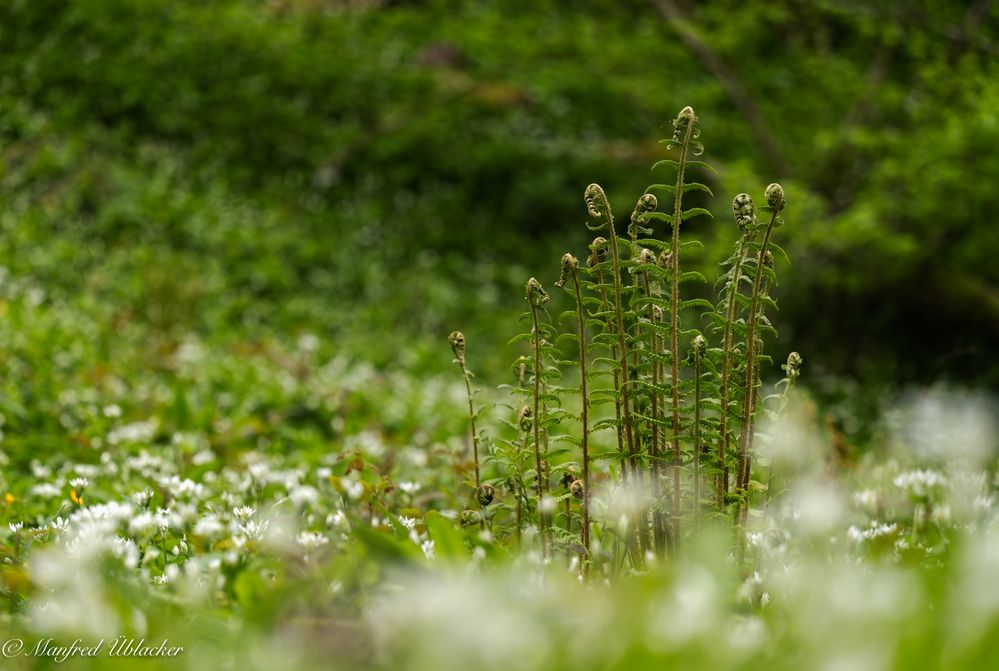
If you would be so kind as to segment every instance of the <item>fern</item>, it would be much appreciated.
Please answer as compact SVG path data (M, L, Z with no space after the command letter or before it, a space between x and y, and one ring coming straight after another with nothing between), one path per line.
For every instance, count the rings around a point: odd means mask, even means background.
M609 263L607 256L608 241L602 237L596 237L590 245L591 254L588 258L588 266L590 273L596 277L597 281L595 285L591 284L589 288L597 291L599 298L599 311L590 318L594 326L609 336L607 344L611 357L610 365L613 379L613 397L615 409L615 425L622 480L627 481L626 443L621 403L622 393L618 363L620 359L618 340L615 330L616 322L616 310L611 308L607 295L607 288L604 282L604 266ZM595 337L595 344L600 344Z
M449 343L455 357L455 361L460 368L465 384L467 396L469 418L473 449L475 495L479 509L479 527L485 530L486 506L493 501L493 490L491 485L483 485L480 478L479 447L479 439L476 429L476 414L473 403L473 396L470 379L471 375L466 366L465 354L466 338L460 331L453 331L449 337Z
M625 441L629 459L634 457L635 449L632 432L630 392L630 383L628 377L628 349L626 344L623 309L620 248L614 224L614 220L608 200L602 188L597 184L590 184L584 192L584 200L589 214L592 218L602 221L598 226L589 228L596 230L606 229L609 234L611 259L613 271L612 278L615 299L613 305L615 320L615 330L617 338L617 353L620 364L619 375L620 379L621 411Z
M781 219L779 214L785 205L784 190L779 184L773 183L766 188L765 196L771 215L757 254L746 342L746 358L744 383L742 427L741 431L738 478L738 492L740 497L739 512L739 519L744 521L748 508L745 498L750 476L750 464L753 436L753 422L756 394L756 360L758 349L756 337L761 317L758 312L764 275L765 259L773 229Z
M723 275L725 283L717 311L722 316L722 358L720 378L720 421L718 447L718 464L719 472L716 479L716 501L719 508L724 506L728 492L729 479L728 450L730 444L729 419L729 403L731 390L730 375L732 371L734 352L733 333L739 308L740 287L743 281L743 266L749 246L757 231L757 222L754 202L748 194L743 193L736 196L732 204L733 211L738 227L742 234L734 253L727 263L731 269Z
M700 491L701 477L700 473L701 451L702 371L702 366L707 347L707 342L702 335L697 335L693 340L691 349L693 361L694 377L694 417L692 429L693 461L693 497L694 527L696 531L700 526L700 518L701 500Z
M587 390L587 379L585 311L578 275L578 260L567 252L563 257L561 275L555 286L562 288L571 277L577 320L578 359L580 372L581 420L582 428L581 448L582 456L582 482L570 480L567 484L571 494L582 499L581 538L584 551L587 558L590 552L589 523L590 490L589 469L589 400ZM567 527L571 531L569 500L567 498Z
M777 407L773 409L766 409L767 414L772 422L777 423L783 414L788 404L790 392L795 385L799 376L803 360L798 352L792 351L788 356L786 362L782 367L786 376L775 385L775 393L761 399L764 405L769 401L776 401ZM764 509L767 510L772 496L774 470L772 458L768 468Z
M582 569L621 570L626 557L636 569L644 564L646 553L677 555L685 533L696 532L712 506L718 519L733 505L737 526L744 525L750 502L756 415L760 411L780 414L801 361L789 359L781 394L758 399L765 335L775 333L766 313L777 306L768 293L777 280L771 250L784 254L771 240L785 204L783 190L774 183L766 189L768 223L761 227L752 198L740 193L731 204L740 235L716 282L717 303L682 295L690 284L707 282L700 273L682 269L681 256L701 246L695 241L681 239L682 225L711 212L683 201L690 194L714 196L709 186L687 180L689 169L711 167L693 158L703 153L697 116L686 106L673 121L673 137L665 142L677 155L652 166L674 170L672 184L652 184L636 203L625 238L619 237L608 199L600 185L590 184L583 195L592 230L604 234L591 242L584 275L574 254L564 254L556 287L565 288L573 303L554 323L544 308L550 299L537 279L531 278L525 288L531 327L510 342L530 342L530 356L520 356L514 364L517 421L505 421L513 436L496 439L493 460L506 470L505 488L513 495L513 503L498 503L492 522L514 527L519 544L524 527L536 516L543 557L559 549L583 555ZM601 525L592 518L591 497L601 486L600 472L615 469L601 464L609 458L618 462L620 482L638 494L639 505L616 526ZM698 309L717 340L713 349L700 329L683 323L683 313ZM593 451L596 434L607 428L615 431L616 450ZM565 389L557 383L563 367L579 368L579 388ZM562 409L561 400L566 393L579 394L581 409L577 417ZM481 511L492 493L480 479L476 455L476 484ZM672 211L659 212L656 193L672 196ZM568 419L581 423L579 435L555 429ZM600 555L596 542L611 541L613 554ZM656 238L656 223L669 227L667 239ZM577 354L573 360L562 360L562 347ZM560 335L554 325L564 322L574 325ZM773 478L772 464L768 464L766 496ZM474 407L469 404L475 450ZM680 341L691 343L685 354L680 348Z
M546 427L547 413L547 404L543 399L542 381L543 377L542 348L543 339L539 317L540 306L548 302L549 298L542 286L533 276L526 285L526 296L529 302L533 327L531 332L532 348L534 357L533 380L533 447L536 460L536 482L539 528L541 536L543 556L547 556L549 552L549 540L546 531L549 513L546 509L545 494L548 488L548 473L545 458L547 451L547 431L544 445L541 440L542 428Z
M703 145L697 141L700 134L699 121L692 108L688 106L682 109L673 123L674 129L673 138L666 144L678 150L679 157L675 164L676 172L673 213L667 222L671 225L672 233L670 253L671 298L670 319L670 348L669 355L671 370L672 445L673 459L673 493L672 508L674 541L678 547L680 541L681 505L680 467L681 461L681 406L679 364L680 298L680 226L682 222L707 211L698 209L687 212L683 211L683 195L686 190L685 179L689 153L696 155L703 153Z

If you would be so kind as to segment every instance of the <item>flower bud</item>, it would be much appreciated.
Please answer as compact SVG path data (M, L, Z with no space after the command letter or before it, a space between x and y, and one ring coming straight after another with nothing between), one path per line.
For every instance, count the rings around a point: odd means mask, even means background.
M591 254L587 261L588 266L592 268L598 264L604 262L607 258L607 240L602 237L595 237L589 247Z
M569 253L566 253L562 258L562 264L561 273L559 279L555 284L556 287L561 288L564 286L569 277L569 274L577 269L578 265L577 259Z
M606 217L610 210L608 201L603 189L600 185L593 183L588 186L584 193L584 201L588 212L591 217L597 218Z
M694 356L701 359L705 354L707 349L707 341L702 335L698 334L692 341Z
M584 496L584 484L581 480L577 479L572 482L569 487L570 493L576 498L581 500Z
M667 145L669 149L680 149L687 138L691 139L690 148L695 156L703 153L704 148L702 144L694 141L700 136L700 130L698 126L698 118L691 107L687 106L680 111L673 123L674 130L672 139Z
M518 415L518 425L522 431L527 432L532 428L533 414L531 407L528 405L524 405L521 409Z
M793 382L799 376L801 367L803 360L799 353L793 350L788 356L786 364L782 367L785 371L787 378Z
M749 232L752 228L756 221L755 209L755 205L751 197L745 193L740 193L733 199L732 206L736 222L740 230L744 233Z
M766 188L765 197L769 206L778 210L783 209L785 202L785 197L783 187L777 183L772 183Z
M481 483L478 489L477 495L478 501L481 506L487 506L494 500L495 492L493 486L487 483Z
M533 277L529 279L529 280L526 286L526 295L533 305L540 305L546 303L550 298L540 283Z
M458 331L453 331L449 337L449 342L455 357L459 363L459 364L464 365L465 361L465 339L464 334Z
M640 220L646 215L656 210L658 205L657 199L654 194L644 193L638 200L631 216L631 221L636 222Z
M674 130L674 142L683 142L683 136L687 129L688 125L696 125L698 118L691 106L685 106L678 114L676 118L673 122Z
M672 253L664 249L659 256L657 262L659 266L664 269L669 270L672 268Z

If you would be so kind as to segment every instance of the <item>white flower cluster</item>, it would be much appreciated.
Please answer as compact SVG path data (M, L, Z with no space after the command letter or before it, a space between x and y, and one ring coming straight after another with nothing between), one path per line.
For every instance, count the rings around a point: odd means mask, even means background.
M918 497L925 497L930 495L937 489L946 485L947 481L944 476L936 471L927 469L919 469L902 473L893 479L893 484L901 489L905 490Z

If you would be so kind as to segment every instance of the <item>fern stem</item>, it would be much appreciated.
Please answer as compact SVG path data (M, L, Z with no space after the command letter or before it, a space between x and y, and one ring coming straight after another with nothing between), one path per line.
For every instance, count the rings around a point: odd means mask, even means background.
M720 466L717 487L717 505L720 511L724 506L728 491L729 471L727 454L730 442L730 435L728 427L730 392L730 375L732 363L733 335L733 325L738 310L736 296L740 289L742 267L752 235L748 229L739 244L740 248L732 271L733 279L730 284L727 300L723 340L723 355L720 378L720 401L721 405L718 459Z
M521 493L517 491L516 500L516 536L518 549L522 547L522 506Z
M571 534L571 497L566 495L565 502L565 530L567 534ZM569 491L569 486L566 486L567 494Z
M623 433L623 429L621 405L621 389L619 372L617 366L612 366L612 381L615 394L614 399L617 441L620 458L620 463L622 482L627 482L627 464L625 454L625 439ZM610 305L605 290L601 288L599 292L601 301L601 311L607 313L611 311ZM618 360L618 348L616 344L611 344L611 360ZM597 283L603 285L603 272L597 267ZM614 333L614 324L607 320L607 326L613 336Z
M640 454L642 450L642 441L641 422L636 420L633 423L633 451L630 458L634 481L635 494L638 501L644 501L644 476L639 464ZM647 516L641 504L636 511L636 522L635 526L643 556L649 551L650 543ZM632 367L628 374L633 384L637 383L639 378L639 353L636 346L632 351ZM635 259L635 252L638 248L637 239L637 224L634 213L630 229L631 245L631 258ZM633 412L636 417L640 415L639 393L632 395ZM641 325L636 318L634 325L634 333L633 340L638 341L641 337ZM633 276L632 286L637 289L640 281L637 272Z
M533 382L533 423L534 447L536 462L536 473L539 521L543 556L547 559L548 549L546 530L546 523L543 505L546 478L544 474L541 447L541 425L543 421L540 404L542 367L540 325L538 315L538 301L536 297L541 289L540 284L532 277L528 284L527 294L531 307L533 326L534 371Z
M755 425L759 398L758 394L754 393L747 432L748 440L748 448L746 452L746 462L743 471L744 482L743 487L748 491L748 486L752 463L752 448L755 435ZM768 297L771 285L770 279L765 277L759 294L764 298ZM759 389L762 383L759 367L755 366L754 389ZM772 268L773 264L772 255L767 251L763 256L763 266ZM745 525L748 512L748 503L742 510L740 524ZM764 314L762 306L754 319L762 321ZM762 337L757 337L758 352L762 350ZM769 473L768 476L768 488L765 508L769 501ZM772 475L772 463L770 473Z
M618 241L613 216L608 205L606 215L610 238L615 298L614 308L618 341L617 345L620 364L621 409L628 455L634 455L634 445L632 431L632 427L630 391L630 382L628 378L628 351L626 343L623 314L623 305L621 275L621 267Z
M617 237L612 233L611 237L612 245L612 254L614 261L614 267L616 330L618 337L618 346L621 370L620 379L622 400L621 401L622 416L624 423L624 431L629 455L634 455L634 445L632 431L632 420L630 410L630 381L628 375L627 350L623 320L622 297L620 278L620 266L616 241Z
M627 444L627 454L630 456L635 454L632 426L630 391L631 384L628 375L628 352L624 325L620 252L613 214L603 189L597 184L590 184L583 195L590 216L603 219L609 232L610 239L615 298L614 308L620 361L621 405L624 426L623 431ZM638 553L632 553L633 557Z
M479 508L479 521L481 529L485 530L485 508L480 500L479 494L481 486L478 444L478 438L475 421L476 415L474 408L472 391L469 372L466 366L465 355L465 337L461 332L455 331L450 335L449 340L465 382L468 405L468 409L473 449L475 488L475 494L474 498Z
M776 418L780 419L787 407L790 393L793 388L800 373L800 368L802 364L802 358L798 352L790 352L786 362L782 367L785 371L785 377L777 386L783 383L784 387L779 398L779 405L776 411ZM764 512L768 511L772 495L772 489L774 477L774 461L772 457L768 469L767 489L765 495ZM777 441L780 431L775 437Z
M651 440L648 451L650 466L651 491L653 499L658 503L661 493L660 489L659 446L660 442L659 427L659 393L658 389L662 378L662 366L657 357L660 349L659 340L656 328L661 318L661 310L657 310L657 306L651 302L653 292L649 274L647 270L643 272L646 295L649 300L650 344L652 355L651 426ZM653 513L653 521L654 537L656 554L661 557L664 553L664 533L662 515L658 508Z
M517 490L516 494L517 502L516 512L517 530L517 538L518 548L522 548L524 505L525 503L529 504L524 485L524 481L523 474L519 467L520 459L518 459L518 480L516 484ZM523 430L522 453L527 452L530 435L530 430Z
M739 485L743 501L738 510L738 521L741 526L745 526L748 518L748 509L749 505L748 496L748 485L752 468L752 438L755 433L755 425L758 401L758 394L754 391L762 385L759 370L757 366L753 375L754 382L753 387L753 395L747 424L743 428L746 434L749 445L745 451L745 455L740 464L740 471L742 480Z
M784 203L783 189L778 184L772 184L767 189L767 199L771 209L771 215L762 240L756 264L748 324L745 381L745 391L743 401L742 434L740 440L738 487L740 498L737 508L739 521L743 520L745 516L744 509L748 509L748 503L745 499L749 481L749 452L751 448L753 427L752 415L754 415L756 391L756 348L757 314L760 300L763 270L772 232Z
M697 335L694 340L693 348L694 356L694 419L692 436L694 449L693 464L693 476L694 482L693 493L694 527L697 531L700 526L701 503L700 498L700 486L701 482L700 469L701 443L700 427L701 421L701 404L702 400L701 389L702 361L706 348L706 343L702 335Z
M579 343L580 391L582 406L581 414L582 430L581 444L582 456L583 485L582 516L582 530L581 535L587 559L590 553L590 523L589 519L590 495L589 449L588 445L589 435L589 402L587 384L587 374L585 324L585 318L583 302L576 264L573 264L572 271L573 288L576 300Z
M476 500L479 505L480 517L480 528L485 530L485 516L486 510L479 499L479 494L481 486L478 443L472 394L471 384L467 368L462 367L468 399L470 423L471 427L473 448L474 466Z
M680 469L681 454L680 449L680 404L678 359L679 343L679 278L679 229L682 218L682 197L687 154L695 122L692 109L686 107L681 116L689 109L686 126L680 149L674 195L674 207L672 223L671 258L671 322L670 329L673 442L673 501L672 505L674 545L678 551L680 544L680 508L681 502Z

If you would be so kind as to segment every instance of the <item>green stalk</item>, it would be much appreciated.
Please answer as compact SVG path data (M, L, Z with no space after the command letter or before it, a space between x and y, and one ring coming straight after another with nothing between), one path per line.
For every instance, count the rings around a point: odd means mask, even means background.
M627 483L627 463L625 457L625 439L623 433L620 379L618 370L615 365L612 369L612 380L615 393L614 398L616 429L622 481ZM607 242L603 237L597 237L590 246L592 253L588 261L589 265L596 269L597 282L600 286L604 282L602 269L597 265L601 262L600 251L606 253L604 246ZM601 304L601 312L608 314L611 310L605 289L600 288L599 293ZM618 349L616 344L611 344L611 356L612 360L618 361ZM607 327L613 335L614 329L614 324L608 320Z
M751 470L751 453L747 450L744 463L740 463L740 469L741 477L745 478L744 482L740 482L740 489L744 497L748 497L748 483ZM758 395L754 393L749 416L748 424L744 426L744 429L749 436L753 436L755 432L755 423L758 401ZM748 518L748 510L749 504L748 498L738 511L739 515L738 520L740 525L745 526ZM754 390L761 385L761 380L758 367L757 367L754 374Z
M637 241L644 215L656 209L657 203L655 196L645 193L638 201L632 214L629 229L629 235L631 242L631 258L634 259L639 246ZM631 456L631 462L634 475L635 491L638 501L644 501L644 480L642 471L639 465L639 456L642 450L642 441L641 422L635 421L633 425L634 434L633 441L634 451ZM650 543L647 516L643 506L639 506L636 516L636 528L643 556L650 550ZM632 349L632 369L630 373L636 383L639 378L639 353L637 347ZM651 256L651 252L644 250L639 254L638 264L643 265L649 262L654 262L654 256L651 261L647 257ZM636 416L640 415L639 394L633 396L633 411ZM641 337L641 323L636 319L634 326L635 330L634 338L637 342ZM633 287L638 288L641 280L637 271L633 276ZM641 273L647 282L647 273Z
M587 385L587 371L584 303L578 277L578 260L568 253L563 256L563 270L557 286L563 286L567 275L571 276L576 306L578 337L579 366L581 378L580 383L582 436L581 441L583 481L582 516L582 526L581 537L587 558L590 553L590 527L589 517L590 495L589 468L589 403ZM569 506L570 498L566 499L568 526Z
M620 358L621 409L624 426L624 433L629 455L634 454L629 383L627 374L628 366L623 314L620 260L618 240L610 207L603 189L598 184L592 184L586 188L585 199L589 213L592 217L604 219L609 230L614 279L615 303L614 307L618 342L618 354Z
M782 367L785 372L785 378L777 385L784 384L784 388L779 398L780 403L776 413L778 418L782 415L786 408L788 403L788 396L791 390L795 385L797 379L800 374L800 370L802 363L802 358L798 352L794 351L789 354L786 362ZM772 457L770 463L768 471L767 491L766 489L764 511L768 510L771 497L774 471L774 465Z
M740 498L738 506L738 519L742 520L745 516L743 509L747 508L748 503L745 499L748 487L750 466L749 458L752 442L753 423L752 417L755 406L756 390L755 386L756 374L756 335L757 319L765 259L774 226L784 205L784 194L782 186L775 183L767 187L766 198L771 208L771 216L765 231L757 259L749 317L747 340L747 359L745 375L745 392L743 401L742 434L740 440L738 487Z
M662 364L657 358L653 358L652 372L651 413L652 418L651 427L651 441L649 445L650 475L653 500L658 501L661 494L660 488L659 449L660 440L659 429L659 398L658 387L661 383L662 373ZM649 301L649 316L651 335L651 347L653 356L657 355L660 350L659 336L655 328L662 319L662 310ZM657 556L664 556L664 538L665 534L661 512L657 509L653 513L654 539ZM643 272L647 298L652 298L653 293L651 287L649 274L647 270Z
M522 547L522 503L520 490L518 491L516 497L516 522L517 528L516 533L517 545L518 549Z
M682 201L684 178L688 149L697 119L691 107L685 107L678 116L676 130L681 131L681 125L685 126L680 143L674 199L674 207L672 223L671 267L671 324L670 329L673 441L673 522L674 544L678 550L680 543L681 498L680 475L680 407L678 359L679 343L679 231L682 218Z
M729 377L732 363L733 333L733 325L738 310L736 296L740 290L742 266L748 249L748 245L755 233L755 208L751 197L744 193L736 196L733 202L733 210L740 228L743 229L743 236L739 243L738 253L732 270L734 278L730 284L726 307L726 317L723 338L723 358L721 370L721 394L720 437L718 455L720 470L716 487L718 509L723 510L728 489L729 473L727 458L730 436L728 428L730 382Z
M745 469L746 483L748 487L749 473L751 470L751 454L752 438L755 434L755 424L759 402L759 396L755 393L750 414L750 424L748 428L748 433L750 437L750 451L747 451L747 464ZM771 286L771 282L769 278L765 278L762 283L761 292L761 297L768 297ZM764 267L773 269L774 265L774 261L771 253L767 252L763 258ZM761 388L762 384L759 367L757 365L754 378L754 388L757 389ZM740 522L744 525L746 521L746 510L748 510L748 503L746 508L743 512L743 518ZM762 351L762 335L758 339L758 348ZM756 316L756 319L763 319L763 310L761 307L760 314Z
M581 419L582 423L582 439L581 444L583 463L582 537L584 549L588 559L590 554L590 509L591 495L588 441L589 435L589 404L587 386L587 374L585 350L585 323L581 291L578 279L578 275L574 268L572 276L577 303L577 313L580 342L579 347L579 355L581 376L580 391L582 403Z
M470 380L470 374L465 363L465 337L461 332L455 331L450 334L449 341L463 376L466 388L473 449L475 486L475 500L479 507L479 518L480 528L484 530L486 509L481 500L482 484L481 486L478 446L478 440L475 421L476 414L474 410L472 390Z
M520 458L517 459L518 479L516 483L517 493L516 519L517 525L517 540L518 548L522 548L523 512L523 508L526 501L526 490L524 486L524 480L522 471L520 469ZM521 453L527 452L531 429L529 422L533 425L533 417L530 405L524 405L521 410L518 417L517 425L523 435Z
M549 299L547 295L539 282L533 276L527 283L526 291L530 303L533 323L534 369L533 392L533 428L536 463L536 473L539 520L543 557L548 558L548 548L546 532L546 522L543 508L544 484L545 480L542 457L540 427L544 419L541 413L540 403L542 366L541 351L540 325L538 315L538 307Z
M693 427L694 465L693 471L694 485L693 491L694 507L694 527L696 531L700 526L700 486L701 482L700 471L701 442L700 435L701 411L701 387L702 361L708 345L702 335L697 335L693 342L695 387L694 396L694 423Z

